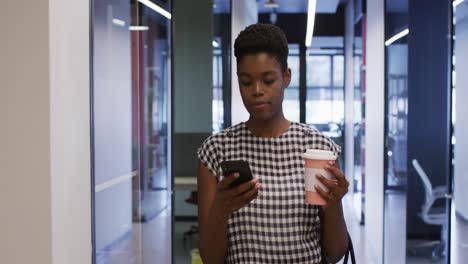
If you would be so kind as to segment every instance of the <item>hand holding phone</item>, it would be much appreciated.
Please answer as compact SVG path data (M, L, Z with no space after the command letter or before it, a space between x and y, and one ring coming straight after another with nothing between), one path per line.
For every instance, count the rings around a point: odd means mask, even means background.
M216 194L212 207L213 213L227 218L231 213L236 211L243 207L258 197L261 186L257 179L253 178L249 165L246 161L236 160L238 161L225 161L220 164L224 178L218 184Z
M232 161L224 161L220 164L223 174L224 177L228 177L230 175L234 173L238 173L241 175L235 181L230 184L230 188L231 188L235 187L252 180L253 178L251 170L249 165L248 162L241 160L234 160Z

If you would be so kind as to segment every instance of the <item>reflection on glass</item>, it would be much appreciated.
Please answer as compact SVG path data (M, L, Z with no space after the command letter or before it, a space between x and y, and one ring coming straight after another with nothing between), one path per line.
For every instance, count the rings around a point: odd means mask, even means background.
M405 64L405 59L407 56L407 46L402 44L394 44L387 47L388 64L392 63L397 64L386 68L393 71L388 73L387 80L387 113L388 117L387 132L387 151L395 154L387 157L387 168L386 189L406 186L407 168L407 153L406 149L407 139L407 117L408 113L407 104L407 76ZM404 65L398 64L401 61ZM395 57L400 58L395 60ZM396 72L398 68L399 72Z

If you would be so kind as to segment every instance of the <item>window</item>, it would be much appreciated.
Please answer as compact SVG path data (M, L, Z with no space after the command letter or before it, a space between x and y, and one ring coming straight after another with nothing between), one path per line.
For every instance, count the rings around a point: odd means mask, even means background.
M213 132L216 133L222 130L224 126L224 115L223 92L223 75L222 58L222 54L220 49L214 49L213 52L213 104L212 108L213 128Z
M284 95L283 106L283 112L285 116L288 120L296 122L300 122L300 103L299 98L300 76L300 65L299 48L297 44L289 45L290 54L288 58L288 66L291 70L291 81L289 87L285 89Z
M306 105L306 123L316 125L326 125L331 122L339 124L343 122L344 118L344 59L343 55L324 55L309 55L306 59L307 72L306 79L307 88Z

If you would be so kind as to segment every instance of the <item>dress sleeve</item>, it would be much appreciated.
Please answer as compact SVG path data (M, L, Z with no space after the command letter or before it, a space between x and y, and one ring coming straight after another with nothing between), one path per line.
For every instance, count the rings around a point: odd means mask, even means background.
M326 138L329 143L329 145L330 151L334 152L334 153L338 158L341 155L342 151L342 149L340 145L339 145L331 139L327 137Z
M213 136L211 136L203 142L203 143L200 147L197 152L198 158L208 169L213 176L218 177L219 165L219 149L218 145Z
M331 139L327 136L325 135L314 127L309 127L305 132L306 135L308 135L308 146L313 149L319 149L324 150L331 151L338 157L341 155L342 151L342 147L336 143Z

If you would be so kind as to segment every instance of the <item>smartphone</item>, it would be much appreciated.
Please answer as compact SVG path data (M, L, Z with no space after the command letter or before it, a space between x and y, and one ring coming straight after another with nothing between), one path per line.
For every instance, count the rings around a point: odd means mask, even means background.
M230 188L232 188L244 183L245 183L253 179L252 173L249 165L248 162L241 160L234 160L232 161L224 161L220 164L223 174L224 177L226 177L233 173L239 173L240 177L230 184Z

